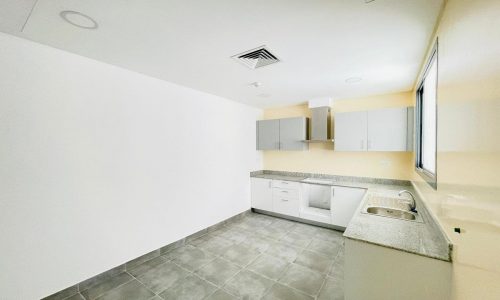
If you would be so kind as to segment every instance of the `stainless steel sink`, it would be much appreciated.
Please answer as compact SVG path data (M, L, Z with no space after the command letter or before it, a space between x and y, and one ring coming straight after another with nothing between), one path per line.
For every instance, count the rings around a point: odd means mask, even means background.
M416 220L416 216L413 213L406 211L395 209L383 207L369 207L366 209L367 213L372 214L389 217L406 220L412 220L412 221Z
M416 212L412 212L406 198L396 196L389 193L379 194L374 193L369 195L361 211L362 213L391 218L407 221L411 221L423 223L422 217Z

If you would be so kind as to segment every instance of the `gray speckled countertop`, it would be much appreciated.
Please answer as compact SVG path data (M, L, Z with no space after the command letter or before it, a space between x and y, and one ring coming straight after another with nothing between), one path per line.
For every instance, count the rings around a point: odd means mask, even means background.
M374 244L445 261L451 261L451 255L452 245L437 223L428 212L426 208L408 181L352 177L318 174L272 171L259 171L250 173L252 177L302 182L306 178L311 177L330 181L329 185L366 188L367 191L355 214L344 232L344 237ZM375 194L390 197L398 197L397 192L404 189L409 190L415 195L418 213L421 217L423 222L409 221L363 213L363 209L369 196Z

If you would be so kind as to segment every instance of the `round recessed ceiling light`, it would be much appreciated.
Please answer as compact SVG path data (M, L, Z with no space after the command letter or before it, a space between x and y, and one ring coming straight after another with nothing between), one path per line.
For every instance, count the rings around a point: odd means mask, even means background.
M98 28L98 24L95 20L88 16L82 13L76 11L72 11L66 10L68 11L61 11L59 15L60 15L62 19L71 24L80 28L87 29L96 29Z
M248 85L256 88L257 88L261 86L263 84L260 82L253 82Z
M358 83L362 81L362 78L358 77L352 77L347 79L346 78L345 82L350 84L354 83Z

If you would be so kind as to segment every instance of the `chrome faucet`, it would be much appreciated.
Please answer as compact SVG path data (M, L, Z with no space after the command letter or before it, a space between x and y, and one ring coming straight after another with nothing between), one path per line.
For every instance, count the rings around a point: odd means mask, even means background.
M414 195L409 191L407 190L403 190L398 193L398 196L400 196L405 193L409 194L411 196L411 200L409 202L410 207L410 211L414 212L418 212L416 210L416 203Z

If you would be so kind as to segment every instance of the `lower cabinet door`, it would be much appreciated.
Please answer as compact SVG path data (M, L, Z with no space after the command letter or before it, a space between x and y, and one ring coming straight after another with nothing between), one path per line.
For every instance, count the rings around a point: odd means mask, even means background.
M273 211L273 196L272 181L271 179L257 178L251 178L251 204L252 208L260 209L268 211Z
M273 199L273 204L274 212L290 216L299 217L299 198L282 196L275 196Z
M331 204L332 224L342 227L346 227L354 215L362 200L365 194L366 190L361 188L354 188L348 187L334 186L333 196Z

